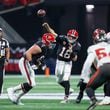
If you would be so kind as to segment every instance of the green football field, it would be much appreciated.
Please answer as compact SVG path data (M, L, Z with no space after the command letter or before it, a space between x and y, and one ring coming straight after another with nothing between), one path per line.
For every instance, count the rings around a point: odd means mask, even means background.
M15 75L17 76L13 76L9 75L11 76L5 76L4 80L4 84L3 93L1 96L0 101L0 110L86 110L89 105L89 99L88 101L85 97L87 97L86 94L85 94L84 98L80 104L76 104L75 101L75 99L78 93L78 89L76 85L77 85L78 81L79 78L77 77L72 76L71 79L71 86L74 90L74 91L73 95L70 96L70 100L69 103L65 104L61 104L60 102L63 98L64 93L63 88L59 86L56 82L56 80L54 76L48 76L50 77L42 76L36 76L36 80L37 84L35 88L34 88L27 94L22 98L22 102L26 105L15 105L12 103L10 101L7 96L6 88L7 89L9 87L14 86L24 81L25 81L21 76ZM98 106L94 109L97 110L110 110L110 106ZM104 93L103 92L102 87L100 87L96 92L96 94ZM97 97L101 97L103 96L99 96Z

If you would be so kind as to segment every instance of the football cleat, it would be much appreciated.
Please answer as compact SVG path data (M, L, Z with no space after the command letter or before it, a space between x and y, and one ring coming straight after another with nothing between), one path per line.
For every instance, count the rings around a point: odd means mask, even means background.
M22 100L18 100L16 97L16 99L13 103L17 105L25 105L20 101Z
M83 93L81 94L80 92L76 100L76 103L80 103L83 97Z
M105 96L103 100L96 105L110 105L110 97L106 96Z
M9 100L14 104L19 105L25 105L19 100L17 100L19 99L15 96L13 88L8 88L7 91Z
M65 95L64 100L63 100L59 103L68 103L69 101L68 100L68 96L67 98Z
M93 110L97 105L97 100L95 99L91 101L93 102L91 104L86 110Z
M16 97L15 97L13 88L9 88L7 89L8 97L10 100L11 102L12 100L13 104L16 99Z

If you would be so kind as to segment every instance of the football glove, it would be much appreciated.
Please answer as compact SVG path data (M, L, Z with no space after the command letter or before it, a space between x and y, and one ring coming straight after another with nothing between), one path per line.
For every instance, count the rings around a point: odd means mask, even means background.
M47 66L47 65L43 63L43 64L40 65L38 69L45 70Z
M36 60L36 65L39 66L43 64L44 62L45 57L43 56L42 56Z
M37 69L37 66L31 61L29 61L29 63L33 70Z
M33 70L35 70L39 68L35 65L33 65L31 66Z

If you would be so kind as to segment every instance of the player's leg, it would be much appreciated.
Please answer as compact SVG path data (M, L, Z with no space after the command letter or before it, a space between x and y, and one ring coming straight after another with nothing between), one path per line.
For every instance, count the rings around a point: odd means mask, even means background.
M24 67L24 71L23 70L22 71L23 67L21 66L22 60L20 64L19 62L19 67L21 71L25 78L26 78L27 82L25 82L22 84L21 85L21 90L17 96L17 98L18 102L20 98L25 94L31 90L36 84L35 79L35 75L34 70L33 70L28 62L28 61L25 60L23 63ZM16 88L15 90L17 90ZM18 84L18 86L19 86L19 85Z
M69 95L69 90L70 90L70 82L69 83L70 73L72 72L70 70L72 69L70 67L68 68L68 65L66 65L66 63L64 61L59 61L58 59L56 63L56 69L55 69L55 73L57 77L57 81L59 85L61 85L64 88L64 91L65 91L65 96L64 99L66 104L66 101L67 101ZM66 74L66 71L68 71L69 74ZM70 69L69 68L70 68ZM69 70L69 71L68 70ZM70 72L69 71L70 71Z
M25 94L32 89L33 86L35 86L35 77L34 72L28 62L23 58L21 58L19 62L19 66L20 70L23 75L27 80L27 82L25 82L22 84L20 84L14 87L10 88L7 89L8 93L8 95L10 99L13 103L18 104L20 103L20 98ZM14 93L17 92L19 93L15 96Z
M110 103L110 81L107 81L104 85L104 95L105 95L102 101L97 104L99 105L109 105Z
M64 88L65 86L65 85L62 80L64 73L64 69L65 63L66 62L62 61L57 60L56 63L55 73L57 82L58 82L58 84Z
M104 85L104 94L105 96L109 96L110 98L110 81L107 81Z
M4 68L0 67L0 95L2 92L3 80L3 69ZM1 68L2 68L2 69L1 70Z
M76 103L80 103L83 97L85 89L86 89L86 86L88 82L90 79L90 74L89 73L85 75L82 77L81 75L81 78L78 83L77 86L78 88L79 86L79 93L76 99Z
M3 83L4 71L4 58L2 59L1 57L0 62L0 95L1 95L3 88Z
M85 75L87 76L83 78L82 77L81 82L80 80L78 85L80 89L79 88L79 93L76 99L76 103L80 103L83 97L85 89L86 89L86 86L92 74L93 76L94 72L95 74L96 68L94 64L92 64L91 69L90 75L89 73Z
M79 89L80 87L79 93L76 99L76 103L80 103L83 97L84 93L84 92L86 88L87 83L83 82L81 83Z
M64 83L65 96L63 101L62 102L62 103L65 102L63 103L68 102L68 98L71 92L72 94L73 90L74 89L70 88L70 78L72 65L72 62L65 62L64 74L62 79L62 83Z
M95 96L95 90L103 84L104 84L104 83L106 80L107 79L103 77L103 74L107 71L103 71L104 67L102 67L102 68L97 70L95 74L90 78L90 80L87 85L86 92L91 101L91 105L86 109L89 110L93 110L97 104L97 100Z

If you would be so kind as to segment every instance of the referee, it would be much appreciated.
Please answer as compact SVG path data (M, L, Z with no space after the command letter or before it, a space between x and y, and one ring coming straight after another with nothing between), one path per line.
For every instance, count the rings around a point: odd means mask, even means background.
M0 30L0 95L2 91L3 79L4 74L5 70L4 66L5 68L5 65L7 65L9 61L10 53L9 42L5 39L3 37L3 31L1 27Z

